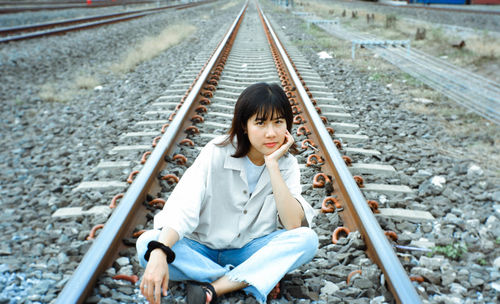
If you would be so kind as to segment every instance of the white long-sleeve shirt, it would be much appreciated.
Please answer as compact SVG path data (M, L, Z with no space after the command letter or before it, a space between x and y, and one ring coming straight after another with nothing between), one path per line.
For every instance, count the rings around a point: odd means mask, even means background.
M223 141L224 137L218 137L208 143L202 150L191 167L187 169L168 199L163 209L154 217L154 229L160 229L167 226L178 232L180 239L184 237L197 241L213 249L221 249L240 248L253 239L269 234L279 228L278 214L267 168L262 174L252 195L249 194L245 167L245 158L235 158L231 156L236 151L232 144L222 147L214 145ZM288 153L279 159L278 164L282 175L292 195L299 201L302 206L308 225L312 223L315 212L308 202L301 196L300 171L295 157Z

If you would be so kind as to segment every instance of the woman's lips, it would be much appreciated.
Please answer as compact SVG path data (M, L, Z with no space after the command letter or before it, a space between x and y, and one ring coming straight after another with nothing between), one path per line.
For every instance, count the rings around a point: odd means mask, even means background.
M265 146L269 148L274 148L272 147L276 146L277 143L275 142L273 143L268 143L264 144Z

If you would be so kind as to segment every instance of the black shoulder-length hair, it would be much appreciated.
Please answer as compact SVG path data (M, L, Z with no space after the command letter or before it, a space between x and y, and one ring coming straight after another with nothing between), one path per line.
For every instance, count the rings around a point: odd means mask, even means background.
M250 150L251 145L246 132L247 123L250 117L257 113L257 120L266 120L270 117L271 119L282 118L286 121L287 130L291 133L293 121L293 113L288 99L283 89L277 84L270 84L262 82L248 86L239 96L236 103L231 127L225 140L218 145L224 146L233 143L236 136L237 142L236 150L232 157L239 158L245 156ZM295 143L289 149L290 153L295 154L299 153Z

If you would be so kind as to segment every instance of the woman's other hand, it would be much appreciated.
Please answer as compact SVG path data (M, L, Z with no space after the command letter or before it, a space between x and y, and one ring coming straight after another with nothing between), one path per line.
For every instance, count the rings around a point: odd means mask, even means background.
M143 276L140 286L141 293L142 293L150 304L161 304L161 294L163 289L163 296L166 296L168 287L169 278L168 265L166 260L166 256L161 250L157 249L152 251Z
M280 158L287 152L294 142L294 138L293 137L289 132L290 131L286 130L285 137L285 139L282 145L275 151L268 155L265 155L264 158L266 165L268 165L272 162L276 162L277 163Z

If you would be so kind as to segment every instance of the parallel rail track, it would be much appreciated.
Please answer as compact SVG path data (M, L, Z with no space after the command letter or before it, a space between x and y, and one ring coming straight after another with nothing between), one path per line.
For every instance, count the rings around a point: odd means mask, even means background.
M12 14L26 12L33 12L45 10L56 10L79 9L91 9L107 7L130 5L139 5L155 3L154 1L129 1L121 2L101 1L97 1L90 5L87 4L83 1L69 1L67 2L4 2L0 3L0 14Z
M374 36L367 34L350 31L337 24L324 22L316 25L331 35L339 38L343 40L355 42L378 55L382 58L393 64L405 72L440 92L459 104L479 115L497 124L500 124L500 85L491 80L479 75L413 48L409 49L397 46L391 46L390 41L385 45L380 46L373 43L381 40ZM304 20L320 20L316 15L303 15Z
M212 2L216 0L208 0L210 1L205 1L182 4L172 5L154 8L111 14L94 16L51 22L40 24L27 25L7 28L0 28L0 35L7 37L0 38L0 43L5 43L14 41L32 39L46 36L63 34L67 32L88 29L112 23L121 22L143 17L169 9L184 9Z
M205 142L213 138L213 131L196 135L199 130L195 123L220 131L230 123L234 101L241 91L250 84L258 81L281 82L296 113L294 131L304 130L306 139L302 141L304 152L310 156L314 153L318 163L321 158L324 164L313 167L319 170L326 184L331 184L333 190L328 194L337 199L341 205L337 211L350 231L359 230L367 246L368 255L379 265L396 300L401 303L420 303L420 299L373 214L333 140L331 132L325 125L329 121L320 115L322 105L316 101L298 67L289 56L262 10L257 10L266 34L259 35L243 21L247 13L247 3L228 31L183 96L165 96L164 100L177 100L177 102L157 102L156 106L167 107L168 111L157 111L155 115L169 116L168 120L156 121L151 124L163 124L163 135L154 139L155 147L107 222L58 297L57 303L82 303L90 293L98 278L113 262L125 246L122 240L130 238L138 226L143 227L147 222L146 214L155 208L149 205L167 183L158 178L160 173L176 167L175 154L184 149L192 149L181 144L192 143L194 136ZM251 33L252 38L236 42L239 29ZM207 121L212 116L222 117L225 121L223 125ZM300 154L299 159L305 162L305 156ZM136 136L148 136L146 132ZM266 48L268 44L273 57ZM324 103L324 108L333 107ZM316 203L315 208L321 207Z

